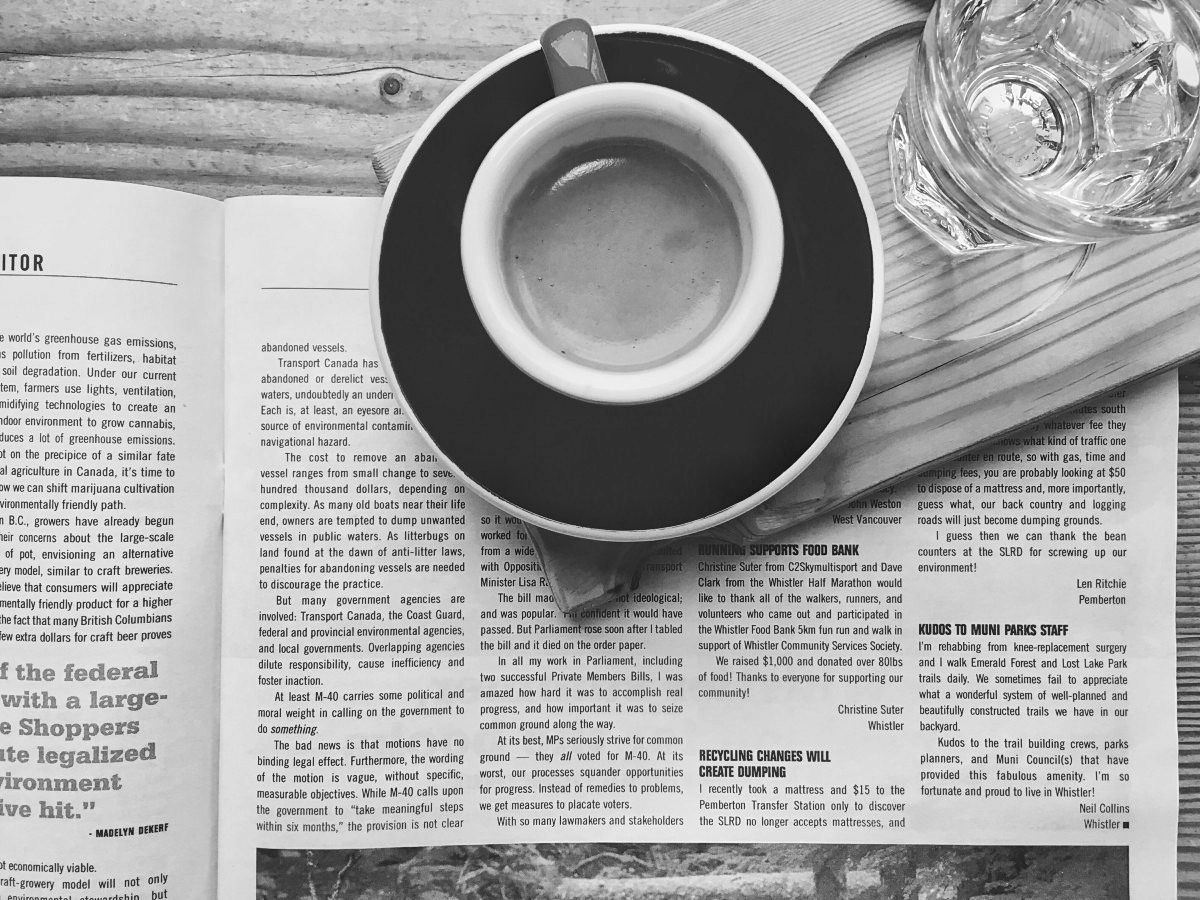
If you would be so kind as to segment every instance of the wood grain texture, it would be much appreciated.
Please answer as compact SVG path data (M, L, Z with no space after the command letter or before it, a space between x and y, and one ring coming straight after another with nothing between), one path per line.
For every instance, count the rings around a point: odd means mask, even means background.
M6 4L0 16L0 174L94 177L153 184L218 197L260 193L375 195L380 189L369 159L372 148L411 133L458 82L485 63L527 41L557 18L580 14L597 24L626 21L683 24L729 38L791 73L808 65L793 42L806 3L781 0L768 6L731 0L707 7L707 0L466 0L457 4L437 0L291 0L276 4L199 0L183 4L153 4L140 0L45 0ZM1200 365L1189 363L1181 368L1177 581L1178 667L1181 763L1179 896L1200 898ZM1176 322L1189 335L1189 291L1181 282L1167 301L1177 312L1154 328L1146 327L1141 312L1109 299L1088 314L1113 332L1118 348L1089 364L1069 337L1060 351L1071 356L1070 377L1116 384L1133 375L1121 365L1122 353L1165 342L1164 359L1182 359L1191 351L1171 334ZM922 348L897 346L881 357L872 384L902 377ZM993 365L1021 367L1027 391L1045 362L1033 349L1010 356L990 351ZM827 14L850 29L864 26L830 1ZM1029 416L1052 412L1054 403L1027 404ZM922 17L927 4L904 0L913 16ZM793 494L788 503L813 503L808 494ZM942 350L950 360L963 348Z
M0 176L49 174L154 183L216 197L263 193L370 195L379 191L368 160L372 147L413 130L463 77L569 14L599 22L632 21L667 23L702 6L695 0L465 0L453 4L438 0L236 3L220 0L154 4L141 0L51 0L30 4L8 3L0 15Z

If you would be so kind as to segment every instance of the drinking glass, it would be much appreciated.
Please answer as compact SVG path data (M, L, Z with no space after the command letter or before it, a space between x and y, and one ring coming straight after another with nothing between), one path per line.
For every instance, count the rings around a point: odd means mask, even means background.
M938 0L927 23L888 137L895 206L948 252L961 254L1050 242L1084 244L1124 234L1157 232L1200 222L1200 141L1197 137L1200 102L1200 10L1195 0Z

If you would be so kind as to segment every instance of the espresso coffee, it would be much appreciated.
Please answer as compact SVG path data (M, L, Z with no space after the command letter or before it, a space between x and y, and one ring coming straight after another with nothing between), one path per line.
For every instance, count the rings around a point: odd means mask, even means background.
M712 330L733 302L741 273L742 249L738 219L731 202L712 177L674 150L647 138L601 139L564 150L530 177L508 209L503 229L504 273L508 289L526 323L544 344L567 358L595 367L624 370L655 366L688 352Z

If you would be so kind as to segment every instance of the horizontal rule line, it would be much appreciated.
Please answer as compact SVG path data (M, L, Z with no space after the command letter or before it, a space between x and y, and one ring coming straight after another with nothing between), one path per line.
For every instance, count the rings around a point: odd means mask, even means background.
M125 277L69 274L36 273L0 272L0 277L62 278L71 279L81 279L115 281L148 284L177 287L179 283L166 281Z
M259 289L266 291L369 291L368 287L354 287L332 286L325 287L319 286L263 286Z

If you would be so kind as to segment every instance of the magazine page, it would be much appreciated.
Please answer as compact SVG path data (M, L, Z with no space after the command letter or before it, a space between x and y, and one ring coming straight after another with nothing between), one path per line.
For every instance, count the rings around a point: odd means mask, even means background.
M755 896L959 898L987 895L1163 898L1174 895L1177 803L1174 662L1175 457L1178 388L1173 373L1100 399L762 544L739 547L701 535L660 551L628 599L569 618L557 609L521 523L481 502L429 451L398 407L373 341L367 280L378 201L251 197L227 203L227 529L220 855L222 894L274 897L451 895L484 897L727 896L750 879Z
M0 184L0 563L0 895L7 898L212 898L215 888L218 634L222 463L222 214L220 202L156 188L66 179L4 179Z

